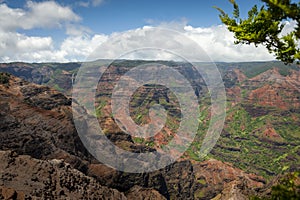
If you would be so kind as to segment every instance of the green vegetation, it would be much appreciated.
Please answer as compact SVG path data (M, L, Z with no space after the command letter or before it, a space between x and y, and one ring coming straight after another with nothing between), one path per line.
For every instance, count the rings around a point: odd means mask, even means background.
M198 179L200 180L196 181L202 185L206 185L207 184L205 179Z
M95 114L97 118L99 118L103 117L103 114L102 109L106 106L107 102L104 100L99 100L98 105L96 108L96 113Z
M140 144L144 142L146 140L144 138L134 137L133 136L133 140L135 143L139 143Z
M260 63L254 64L249 63L249 65L245 63L239 65L239 67L242 71L248 78L252 78L275 67L278 69L280 74L284 76L286 76L290 74L291 70L295 70L299 71L299 67L296 65L290 64L292 65L285 65L284 63L280 62L268 62L266 63Z
M10 75L11 74L0 72L0 84L4 84L7 85L9 83Z
M252 116L244 107L253 106L253 112L255 112L255 105L250 105L241 103L231 107L228 105L227 115L224 129L216 145L208 156L210 158L215 158L227 162L233 163L235 167L240 168L248 172L259 174L267 179L271 179L274 175L289 171L290 168L300 161L299 147L300 145L300 128L298 124L300 123L300 117L299 113L287 113L279 109L264 107L259 107L259 109L268 109L270 112L266 114L258 116ZM189 158L199 161L204 160L199 158L201 146L209 124L209 108L206 101L201 101L200 109L202 110L201 115L198 121L200 122L198 132L192 144L186 152ZM264 132L269 128L267 127L272 127L280 137L274 137L264 136Z
M199 122L198 131L194 139L194 140L188 149L187 148L186 154L192 159L197 161L201 161L206 159L209 157L203 158L201 157L200 153L201 145L202 147L202 142L207 132L209 125L209 120L210 110L209 103L207 98L203 98L201 101L200 107L200 115L198 121Z
M143 144L150 147L154 147L155 145L155 141L154 143L153 139L149 138L151 139L147 139L136 137L131 138L133 139L134 143Z
M286 130L286 125L283 126L278 124L285 124L285 118L276 116L281 116L277 112L259 117L251 117L248 112L244 110L242 106L238 106L231 109L228 113L224 132L225 134L220 137L215 148L211 153L213 157L228 162L232 162L236 166L246 171L259 174L263 176L267 179L276 174L279 174L287 170L289 166L293 166L296 159L299 163L300 158L298 154L297 155L298 149L294 147L300 145L299 139L295 139L295 137L299 137L299 129L294 121L291 119L291 128ZM275 131L281 136L281 138L264 136L263 133L269 126L273 126ZM286 145L288 144L294 144L292 145Z
M300 2L296 3L292 3L291 0L260 0L265 3L260 9L256 4L248 13L248 19L241 19L239 7L235 0L229 0L232 4L234 9L233 12L233 17L231 17L220 8L216 7L220 12L220 20L227 26L228 30L235 34L236 44L252 44L256 45L261 44L267 48L270 53L274 53L277 59L282 61L285 63L292 63L300 60L300 50L297 44L300 39L300 29L299 25L300 17ZM281 35L282 31L285 26L285 20L295 20L297 23L293 31L285 35Z
M271 191L272 198L270 199L300 199L300 185L295 183L299 175L299 173L290 173L292 174L288 174L287 177L285 177L280 180L278 185L272 187L272 193Z
M58 84L54 84L53 88L58 91L60 92L64 92L64 89L60 87L59 86Z
M284 177L279 180L278 184L272 187L271 191L271 195L266 197L254 197L250 199L255 200L296 200L300 199L300 190L299 177L299 173L297 172L293 172L295 173L290 173L285 175Z
M200 199L205 197L205 195L204 191L201 190L203 189L198 189L194 194L194 198L196 199Z

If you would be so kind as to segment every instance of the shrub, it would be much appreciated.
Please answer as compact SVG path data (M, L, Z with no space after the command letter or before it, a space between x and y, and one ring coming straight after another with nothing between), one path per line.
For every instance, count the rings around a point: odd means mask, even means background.
M2 72L0 72L0 84L8 84L9 83L10 75L10 74Z

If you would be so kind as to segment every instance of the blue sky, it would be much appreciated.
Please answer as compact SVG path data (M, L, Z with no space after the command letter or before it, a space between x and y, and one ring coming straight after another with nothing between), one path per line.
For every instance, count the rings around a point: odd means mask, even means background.
M85 26L90 28L93 32L109 34L113 32L125 31L130 29L134 29L145 25L154 24L158 24L162 22L179 21L185 21L189 24L196 27L208 27L212 25L220 24L220 21L218 17L218 11L212 7L214 6L218 6L226 11L230 12L232 9L232 5L226 0L215 0L211 1L197 0L180 1L164 0L98 0L100 4L94 5L91 3L85 5L84 2L92 2L91 1L56 0L57 3L63 6L68 6L77 14L82 18L82 24ZM240 7L242 16L243 14L244 16L254 3L259 5L261 1L255 0L238 0L237 2ZM26 0L7 0L3 2L13 8L22 8L26 7ZM43 0L37 0L34 2L43 2ZM41 32L44 30L38 30Z
M150 22L156 23L174 21L186 20L190 25L199 27L200 26L205 27L221 23L218 17L218 13L212 6L217 5L229 11L231 6L226 0L207 1L201 0L178 1L166 0L128 0L130 1L122 0L117 1L115 0L110 0L97 7L87 8L78 8L78 13L84 17L84 23L89 27L94 27L95 32L109 33L117 31L122 31L137 28ZM243 2L248 2L250 1L240 1L244 3L240 6L249 8L249 3L248 5Z
M95 41L99 43L104 42L109 39L112 35L121 35L129 31L141 29L146 26L156 27L165 24L169 24L168 28L182 26L184 32L201 44L205 40L204 35L210 33L208 39L217 42L218 47L224 46L223 52L233 50L234 57L227 55L220 55L213 59L219 61L243 61L245 58L257 60L268 60L273 58L262 49L259 50L260 56L251 55L238 57L238 52L242 52L243 47L228 47L234 40L231 34L222 25L218 17L218 11L212 7L218 6L231 14L232 6L227 0L215 0L211 1L197 0L180 1L162 0L85 0L78 1L68 0L45 1L43 0L0 0L0 62L19 61L32 61L36 62L51 61L60 61L65 62L69 61L82 60L90 52ZM236 0L240 7L242 16L246 15L248 10L255 4L261 5L259 0ZM248 53L253 51L252 46L250 50L247 46L244 51ZM211 46L211 44L202 44L204 46ZM210 52L215 50L208 49Z

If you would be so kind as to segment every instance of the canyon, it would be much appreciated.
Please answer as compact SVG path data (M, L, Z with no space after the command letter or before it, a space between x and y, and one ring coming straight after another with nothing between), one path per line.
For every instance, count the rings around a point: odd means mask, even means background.
M206 157L200 159L198 153L211 117L208 90L202 77L198 75L192 66L182 63L162 61L159 63L171 66L188 78L198 98L201 112L198 132L190 147L179 160L164 168L150 173L127 173L115 170L96 160L83 145L75 127L72 114L72 86L81 63L18 63L0 64L1 77L5 77L0 85L0 151L0 199L133 199L247 199L254 196L267 197L271 195L271 188L279 177L286 173L300 171L300 100L300 69L298 65L286 66L278 62L260 63L217 63L224 82L227 98L227 113L224 128L216 145ZM165 87L144 86L139 88L130 102L130 113L135 122L141 125L149 123L148 109L156 103L164 106L168 114L167 123L156 137L148 139L133 137L123 132L116 123L111 112L111 93L119 78L132 68L148 61L125 61L114 62L107 69L98 83L96 99L96 116L108 139L121 148L134 152L147 152L156 151L173 137L180 123L180 110L178 101L172 92Z

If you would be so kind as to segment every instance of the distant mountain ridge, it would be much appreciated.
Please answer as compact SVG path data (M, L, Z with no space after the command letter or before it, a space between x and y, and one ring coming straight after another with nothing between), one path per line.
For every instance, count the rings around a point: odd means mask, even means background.
M32 63L15 62L11 63L0 63L0 71L9 73L16 76L33 83L50 86L62 92L70 94L70 90L72 86L72 79L77 72L79 68L83 63L79 62L63 63ZM216 64L223 75L227 71L233 69L239 69L249 78L251 78L270 69L271 69L275 66L279 67L279 72L285 75L289 73L291 69L295 70L299 70L299 67L296 65L287 66L280 62L245 62L241 63L216 63ZM157 61L142 61L123 60L115 62L128 67L137 65L140 63L154 63ZM179 63L172 61L159 61L159 63L165 64L171 66L181 65L183 63ZM110 63L112 61L106 60L101 60L90 63L102 66L101 65Z

